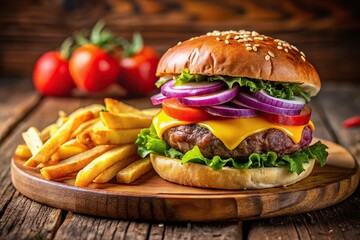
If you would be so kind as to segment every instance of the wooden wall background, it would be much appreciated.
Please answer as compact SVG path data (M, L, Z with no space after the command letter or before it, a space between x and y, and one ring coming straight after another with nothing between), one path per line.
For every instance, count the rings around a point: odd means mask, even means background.
M31 77L31 73L34 62L43 52L54 49L69 35L74 31L84 27L91 28L100 17L106 21L109 29L129 39L134 31L141 31L147 45L153 46L161 55L167 48L179 41L212 30L244 29L256 31L289 41L305 52L308 58L318 70L323 81L338 80L359 81L360 71L360 8L357 0L296 0L292 1L250 0L235 1L227 0L194 1L186 0L102 0L15 0L13 1L1 1L0 6L0 76Z

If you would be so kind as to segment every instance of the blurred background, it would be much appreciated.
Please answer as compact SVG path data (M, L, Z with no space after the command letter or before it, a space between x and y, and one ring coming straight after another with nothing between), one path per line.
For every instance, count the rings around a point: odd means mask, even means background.
M219 30L240 29L253 30L288 41L306 53L308 60L317 68L323 82L337 80L359 82L360 70L360 26L359 1L353 0L297 0L293 1L247 0L238 1L224 0L195 1L185 0L101 0L19 0L15 1L0 1L0 77L30 78L34 63L39 56L46 51L56 49L64 39L75 31L85 27L90 29L99 19L105 19L108 29L125 38L130 39L135 30L142 34L145 44L155 49L160 55L177 42L213 30Z

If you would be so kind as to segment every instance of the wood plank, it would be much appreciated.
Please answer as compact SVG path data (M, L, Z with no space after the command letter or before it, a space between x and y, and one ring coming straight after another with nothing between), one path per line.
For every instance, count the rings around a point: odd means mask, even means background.
M211 224L201 223L184 223L170 224L162 226L164 230L163 240L174 239L219 239L239 239L239 240L243 239L242 224L241 222L231 222L227 223L215 223ZM150 239L156 239L150 236Z
M0 80L0 150L1 154L0 159L0 163L2 167L0 173L0 216L3 214L6 207L11 200L15 191L11 183L10 176L10 164L9 160L14 150L12 143L13 137L11 140L5 141L8 134L12 132L17 124L30 112L38 103L40 100L40 96L33 91L31 80L27 79L22 79L15 81L14 79L2 78Z
M338 142L347 148L356 158L360 165L360 131L359 127L351 128L346 128L342 126L342 122L347 119L353 116L360 116L360 84L341 84L341 85L333 83L332 85L331 83L320 92L319 99L324 110L323 110L327 120L328 120L327 124L331 127L332 131L335 135Z
M33 90L32 83L31 79L14 79L4 78L0 80L0 142L28 112L38 104L40 100L40 95Z
M125 239L125 235L130 223L127 221L122 221L110 219L100 218L95 218L88 216L73 213L69 212L66 217L64 221L56 233L54 237L55 240L59 240L64 239L64 240L71 239L89 239L87 240L96 239Z
M360 189L358 188L356 192L350 198L339 204L319 211L282 218L275 218L258 221L253 221L249 222L250 228L248 239L258 239L258 235L268 239L287 239L291 240L296 239L356 239L360 232L359 226L360 222L359 217L360 212L358 207L353 207L359 205Z
M60 223L61 210L52 208L35 202L16 192L0 220L0 239L51 239Z
M69 212L63 223L57 232L54 238L55 240L68 239L148 239L152 240L161 239L216 239L242 239L241 222L226 223L202 224L180 223L172 224L154 223L132 222L110 219L103 219L95 218L80 214L76 214Z

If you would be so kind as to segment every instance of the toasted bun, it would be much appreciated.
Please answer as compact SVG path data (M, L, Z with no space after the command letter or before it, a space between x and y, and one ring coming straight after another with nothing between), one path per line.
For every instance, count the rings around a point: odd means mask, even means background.
M243 169L239 170L227 167L220 170L214 170L207 166L195 163L187 163L183 165L180 160L170 158L155 154L151 154L151 161L154 168L160 177L166 180L183 185L208 188L227 189L259 189L290 185L295 183L307 177L311 172L314 166L314 160L310 160L309 164L304 164L305 171L298 175L295 173L289 173L288 169L284 167L258 168L256 169Z
M162 57L158 65L157 72L157 76L174 75L179 75L184 68L188 68L190 73L194 74L211 75L221 75L243 77L281 82L302 83L302 87L313 96L317 94L321 86L318 74L314 67L305 59L305 54L301 52L294 46L284 41L256 33L257 32L241 31L226 31L222 32L216 31L197 37L192 38L177 45L169 49Z

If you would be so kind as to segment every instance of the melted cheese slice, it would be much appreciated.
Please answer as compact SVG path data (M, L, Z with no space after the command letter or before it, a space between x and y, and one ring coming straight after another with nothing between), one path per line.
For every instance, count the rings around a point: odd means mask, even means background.
M213 120L209 120L198 122L180 121L169 116L162 110L153 118L153 124L158 135L158 137L162 139L162 135L167 129L181 125L193 124L196 123L203 127L208 129L213 135L220 139L229 150L235 149L246 137L273 128L282 131L292 139L294 143L300 143L301 138L304 127L308 125L313 132L315 127L311 121L306 125L296 126L288 126L270 122L260 117L230 119Z

